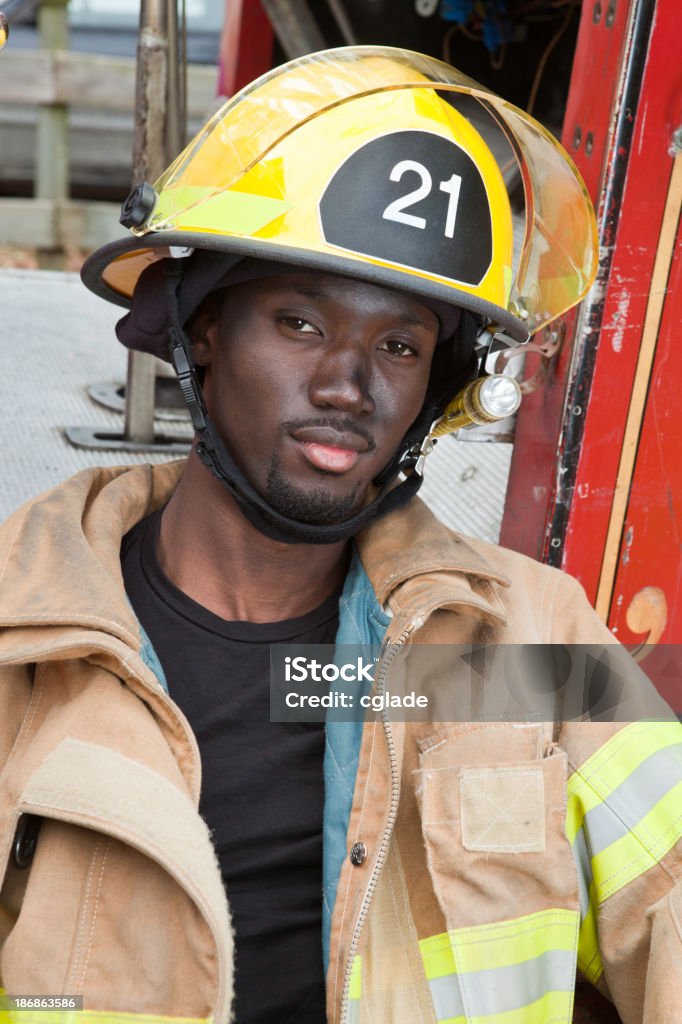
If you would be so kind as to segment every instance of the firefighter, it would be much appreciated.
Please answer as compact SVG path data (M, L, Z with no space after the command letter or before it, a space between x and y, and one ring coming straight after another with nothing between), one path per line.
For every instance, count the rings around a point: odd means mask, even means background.
M177 372L197 436L187 463L86 471L14 514L0 536L3 683L0 734L5 879L0 897L0 980L8 992L77 993L106 1019L264 1022L571 1021L578 972L613 1000L624 1021L672 1021L682 988L679 951L682 736L677 721L581 721L552 704L549 716L505 721L495 702L507 680L459 651L584 644L602 649L621 690L644 685L571 578L520 555L451 533L415 498L433 438L494 397L506 383L477 380L475 398L456 398L489 365L489 349L523 343L579 300L593 281L596 256L594 216L578 174L555 140L534 120L438 61L405 51L360 47L309 55L268 74L228 102L155 184L136 188L122 211L131 236L90 256L82 274L88 287L128 309L116 328L123 345L168 359ZM270 722L270 649L284 643L304 656L312 644L379 652L372 676L377 713ZM508 168L517 168L524 197L523 238L515 243ZM390 698L427 694L430 715L390 715ZM350 696L360 699L362 658Z

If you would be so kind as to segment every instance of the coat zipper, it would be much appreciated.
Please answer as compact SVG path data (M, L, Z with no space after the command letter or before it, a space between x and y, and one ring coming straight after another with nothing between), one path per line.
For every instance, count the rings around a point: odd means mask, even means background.
M398 810L400 787L400 781L395 746L387 708L380 712L386 738L391 772L391 797L388 818L371 878L368 884L349 949L342 996L340 1024L345 1024L347 1018L352 965L369 908L387 852ZM386 651L382 664L376 687L377 694L382 696L387 672L393 659L412 633L421 626L424 619L420 617L408 623L399 636Z

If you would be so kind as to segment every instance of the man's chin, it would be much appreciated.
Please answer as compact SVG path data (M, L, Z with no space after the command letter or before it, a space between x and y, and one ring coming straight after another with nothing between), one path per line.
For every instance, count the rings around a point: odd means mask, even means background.
M348 519L361 507L358 498L359 484L342 496L333 495L323 486L307 489L296 487L283 479L273 466L269 475L265 495L266 500L273 510L285 517L302 523L325 526L339 525Z

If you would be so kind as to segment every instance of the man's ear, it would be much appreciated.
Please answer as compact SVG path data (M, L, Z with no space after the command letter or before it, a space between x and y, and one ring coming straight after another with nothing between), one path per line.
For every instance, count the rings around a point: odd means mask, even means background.
M218 344L219 336L219 310L216 295L209 295L202 302L189 323L187 329L191 342L193 355L195 362L198 366L206 367L211 364Z

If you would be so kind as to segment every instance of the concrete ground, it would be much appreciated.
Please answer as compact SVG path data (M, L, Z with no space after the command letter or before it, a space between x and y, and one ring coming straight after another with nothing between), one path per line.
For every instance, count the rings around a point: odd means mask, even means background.
M132 454L113 451L87 451L73 447L64 436L64 427L86 426L113 433L123 430L123 415L106 409L88 397L90 385L125 380L126 353L114 337L114 325L122 311L87 292L76 274L28 269L0 269L0 454L0 521L21 504L86 466L165 461L170 457L149 453ZM509 444L464 442L445 437L428 460L421 494L442 520L455 529L493 542L498 538L512 448ZM189 435L189 425L158 421L158 432Z

